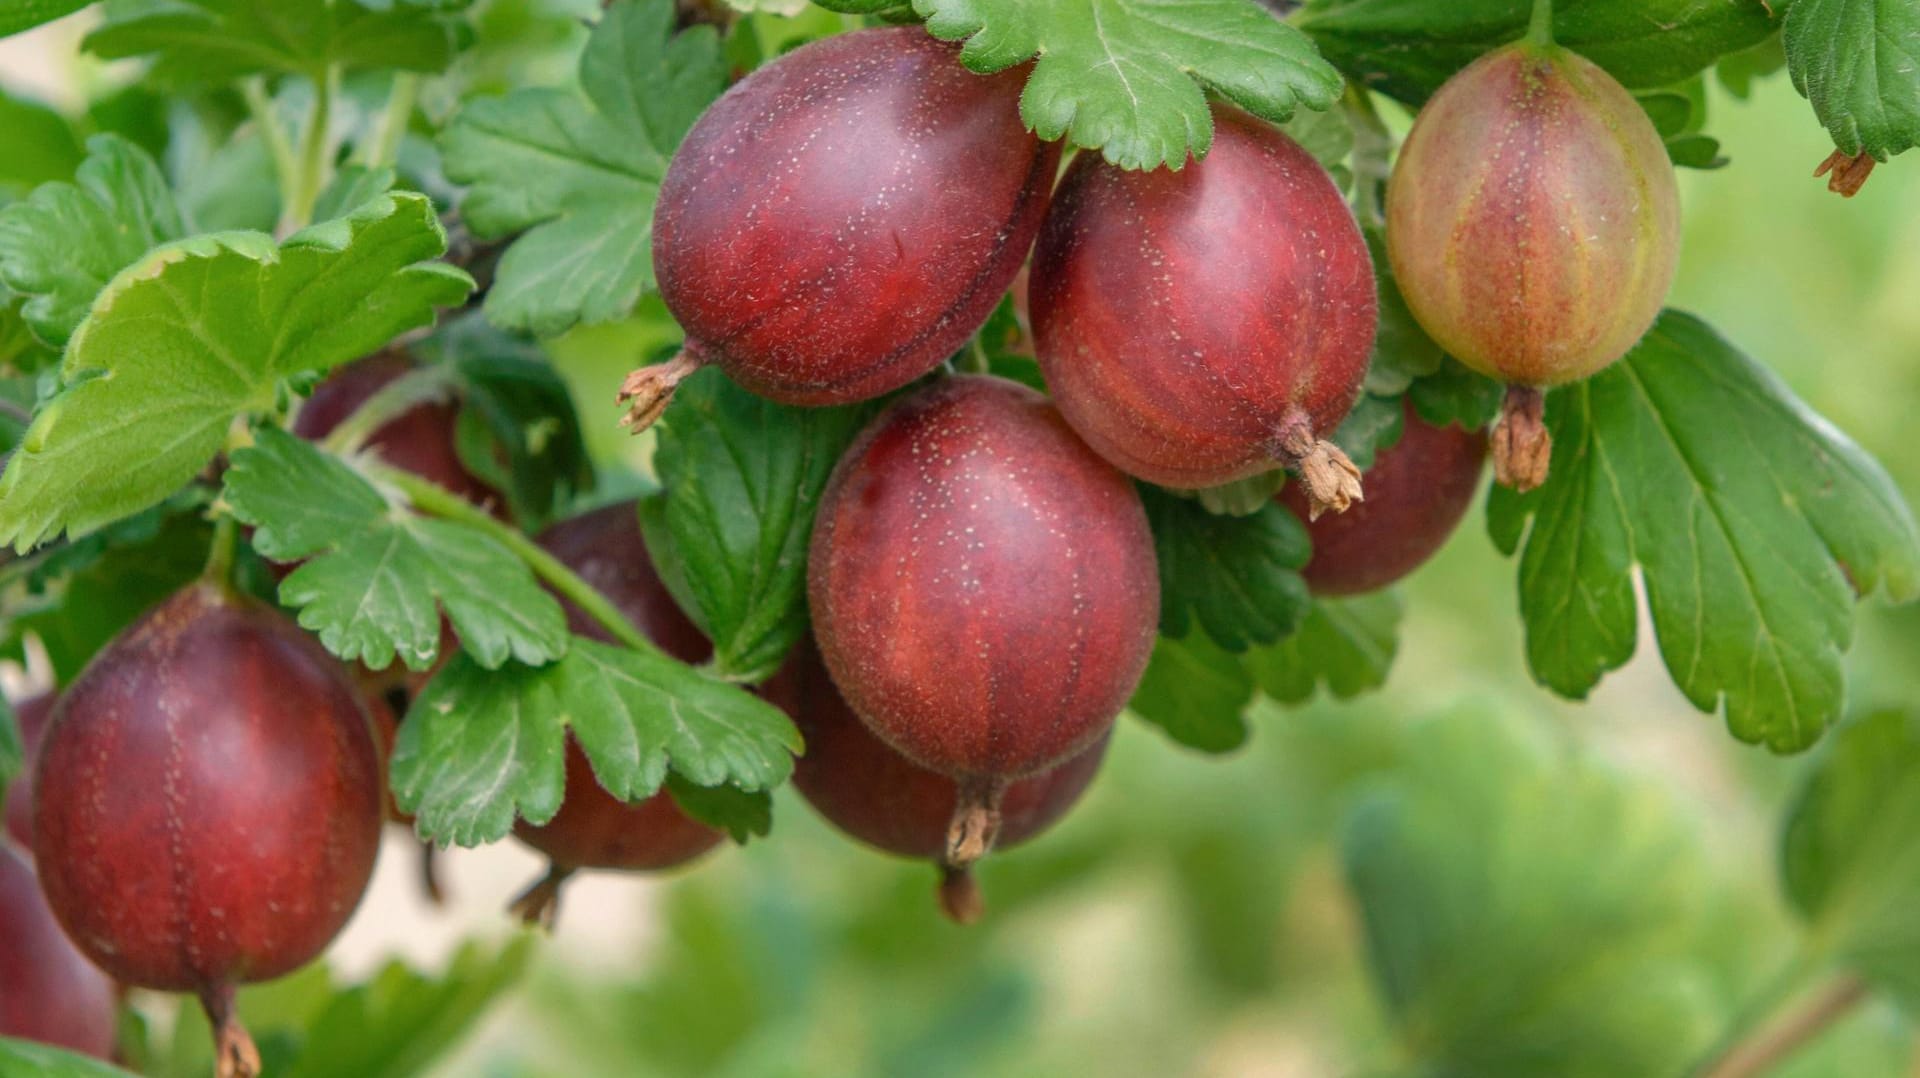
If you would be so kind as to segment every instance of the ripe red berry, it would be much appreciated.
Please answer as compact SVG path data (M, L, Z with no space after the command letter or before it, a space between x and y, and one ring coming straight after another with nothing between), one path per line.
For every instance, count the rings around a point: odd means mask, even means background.
M565 759L565 793L555 818L540 826L519 822L515 834L550 859L550 872L515 901L513 910L530 923L553 923L561 884L580 868L653 872L685 864L721 843L724 834L685 815L665 790L633 804L618 800L603 790L582 750L569 738ZM684 662L699 663L711 655L711 645L694 624L680 611L654 569L643 542L633 501L587 513L551 527L539 540L545 548L603 594L663 651ZM605 641L611 640L603 627L569 604L564 604L574 633Z
M1661 137L1638 102L1603 69L1564 49L1522 43L1487 54L1448 81L1424 107L1401 151L1387 192L1388 248L1396 279L1415 317L1436 341L1471 368L1515 386L1493 436L1496 473L1501 482L1525 490L1545 480L1551 445L1541 421L1541 389L1584 378L1615 362L1646 333L1663 304L1678 261L1679 209L1675 176Z
M317 957L345 923L363 894L375 862L381 815L380 772L361 699L343 667L296 625L264 604L201 581L167 599L111 642L63 694L42 740L35 777L34 829L36 862L50 906L80 949L118 981L141 987L199 993L218 1034L221 1075L257 1074L258 1056L231 1010L235 984L277 978Z
M815 633L825 664L850 704L877 735L917 764L959 780L962 796L948 850L948 861L963 868L991 846L997 805L1009 782L1058 766L1097 742L1129 698L1147 662L1158 620L1159 593L1154 549L1143 509L1131 483L1079 440L1047 399L1029 389L991 376L943 379L890 407L861 434L836 467L819 508L810 552L809 588Z
M825 405L865 400L906 384L943 362L981 326L1024 262L1046 207L1060 150L1027 132L1017 110L1026 69L977 76L960 66L956 47L934 40L918 27L894 27L836 36L809 44L754 72L713 105L687 135L663 180L654 221L653 257L661 294L688 337L680 359L634 372L621 392L636 430L656 419L677 383L701 364L714 363L754 393L790 404Z
M1050 390L1064 415L1093 448L1125 471L1158 484L1185 489L1219 485L1282 465L1299 471L1319 506L1342 509L1359 495L1358 471L1326 438L1350 411L1362 387L1376 329L1376 287L1369 250L1336 185L1309 154L1280 131L1231 107L1217 107L1211 152L1179 171L1124 171L1091 154L1081 154L1063 180L1039 240L1031 280L1032 315L1040 361Z
M441 400L418 404L374 431L364 443L388 464L419 475L478 505L499 505L496 493L466 468L457 451L456 433L459 408L451 401ZM342 367L320 383L299 409L292 427L294 433L311 440L323 439L386 385L414 369L414 362L401 353L388 350Z
M1314 553L1302 573L1315 596L1344 596L1379 590L1409 575L1440 549L1462 520L1478 488L1486 451L1486 435L1455 426L1437 427L1423 421L1409 403L1404 409L1404 433L1394 446L1380 451L1365 476L1368 494L1366 501L1337 516L1325 516L1307 525ZM1295 485L1288 485L1277 499L1304 520L1310 515L1306 497Z
M50 693L20 701L15 707L26 767L7 790L4 803L6 832L25 849L31 849L32 839L31 823L32 817L32 766L44 728L53 708L54 698Z
M115 1043L116 1009L112 984L100 970L88 963L63 932L48 907L27 860L0 837L0 1036L41 1042L104 1059L111 1057Z
M793 783L801 794L823 817L850 836L888 853L942 864L941 906L954 921L970 924L985 909L969 870L945 864L948 830L960 804L960 785L952 778L917 765L881 741L857 717L831 681L814 645L805 641L765 689L766 696L790 714L806 740L806 753L796 760ZM1109 738L1104 734L1091 746L1056 767L1008 784L1001 803L1001 825L994 848L1006 849L1026 841L1057 823L1082 796L1100 767Z

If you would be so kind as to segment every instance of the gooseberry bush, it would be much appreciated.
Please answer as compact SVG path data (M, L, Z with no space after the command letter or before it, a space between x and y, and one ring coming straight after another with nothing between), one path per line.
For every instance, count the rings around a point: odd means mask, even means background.
M396 966L354 987L313 966L361 902L386 820L437 849L519 840L550 866L511 905L525 922L567 934L563 884L582 871L697 872L730 844L778 843L775 815L812 809L851 840L928 866L938 908L958 923L993 917L992 853L1049 838L1126 737L1222 755L1265 735L1264 709L1380 690L1398 655L1402 582L1442 549L1483 497L1486 533L1513 565L1527 668L1541 693L1581 701L1650 638L1675 688L1737 742L1811 760L1781 828L1780 879L1805 936L1784 974L1739 985L1721 1010L1664 964L1659 925L1687 900L1686 847L1643 825L1617 777L1542 749L1530 732L1434 721L1404 738L1397 780L1341 821L1341 861L1398 1063L1429 1074L1762 1074L1864 998L1920 1009L1920 713L1850 705L1845 667L1861 602L1920 599L1920 528L1885 468L1768 370L1765 341L1734 342L1666 301L1681 257L1681 169L1725 169L1705 87L1789 77L1834 145L1817 174L1848 198L1920 137L1920 8L1879 0L820 0L106 0L6 0L0 35L72 16L101 71L63 108L0 96L0 651L22 693L0 716L0 786L11 784L0 868L0 1074L156 1073L407 1074L423 1067L521 974L532 944L471 945L438 975ZM256 1038L242 986L291 976L322 1000ZM211 1032L163 1038L130 1015L150 992L196 998Z

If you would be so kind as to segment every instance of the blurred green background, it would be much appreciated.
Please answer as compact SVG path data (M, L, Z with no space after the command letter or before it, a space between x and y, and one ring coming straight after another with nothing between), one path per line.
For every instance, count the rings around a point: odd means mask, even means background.
M1401 1073L1655 1075L1680 1073L1791 959L1798 939L1777 882L1778 821L1807 763L1739 745L1674 690L1642 625L1640 657L1580 705L1556 700L1533 684L1523 661L1513 565L1494 552L1476 512L1441 556L1406 585L1400 656L1386 691L1349 703L1257 707L1249 746L1219 759L1180 749L1148 725L1124 718L1104 772L1083 805L1054 833L982 866L990 917L964 930L939 919L931 867L893 861L846 842L783 791L772 839L721 853L673 881L609 884L563 911L557 940L537 946L529 975L433 1073L452 1076L1218 1075L1250 1078ZM1897 159L1847 202L1810 176L1832 146L1782 73L1759 84L1745 103L1714 87L1710 125L1731 167L1681 175L1687 227L1674 305L1700 314L1884 462L1911 499L1920 492L1920 457L1910 451L1920 387L1920 159ZM450 914L419 913L404 848L390 848L377 890L355 925L350 965L414 943L424 916L436 939L510 934L489 872L463 872L464 851L448 858L463 902ZM1776 1073L1864 1078L1920 1075L1914 1032L1888 1004L1869 1003ZM612 423L611 388L652 329L639 324L581 331L555 348L602 454L635 452ZM1867 604L1849 668L1856 709L1913 699L1920 612ZM1390 952L1384 977L1369 973L1365 910L1427 946Z

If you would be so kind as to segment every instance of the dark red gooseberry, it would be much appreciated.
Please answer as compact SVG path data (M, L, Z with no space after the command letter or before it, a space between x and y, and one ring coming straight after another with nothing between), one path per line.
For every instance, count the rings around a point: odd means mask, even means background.
M364 443L389 465L419 475L476 504L494 506L500 503L495 491L468 470L458 455L456 436L459 407L450 400L434 400L414 406L375 430ZM399 351L385 351L340 368L319 384L297 412L292 432L311 440L323 439L385 386L416 368L412 360Z
M1046 208L1060 149L1027 132L1017 110L1026 68L979 76L960 66L957 47L934 40L919 27L893 27L835 36L805 46L753 72L712 106L683 141L663 181L654 218L653 257L662 296L688 337L678 360L636 371L621 391L634 429L644 429L663 410L675 384L700 365L713 362L754 393L789 404L826 405L866 400L909 383L944 361L983 324L1025 260Z
M1515 386L1492 437L1497 478L1523 491L1545 481L1551 443L1543 423L1540 389L1584 378L1617 361L1645 334L1663 305L1677 264L1680 220L1676 178L1663 142L1640 103L1604 70L1563 48L1522 43L1489 53L1450 79L1425 105L1401 151L1387 191L1388 248L1397 283L1417 320L1441 346L1477 371Z
M222 1076L257 1074L258 1057L231 1009L235 984L276 978L316 958L345 924L365 890L377 853L381 813L380 769L359 694L342 666L290 620L263 604L204 581L187 587L142 617L100 652L61 697L42 741L35 777L35 857L49 904L79 948L113 977L132 986L199 993L217 1032Z
M1058 190L1036 251L1030 289L1039 358L1050 390L1064 415L1095 450L1130 474L1168 487L1197 488L1222 484L1282 466L1299 471L1318 508L1342 509L1359 495L1359 472L1326 438L1349 413L1361 389L1374 339L1377 301L1370 252L1337 187L1318 163L1286 134L1234 108L1218 106L1210 153L1180 170L1125 171L1087 153L1077 159Z
M39 1042L104 1059L111 1057L115 1044L116 1011L113 986L105 974L87 961L67 938L48 907L26 858L6 840L0 837L0 1036Z
M1337 516L1325 516L1307 525L1314 553L1302 573L1314 595L1345 596L1379 590L1409 575L1440 549L1462 520L1477 491L1486 453L1486 435L1455 426L1437 427L1422 420L1410 405L1406 405L1402 438L1390 448L1380 450L1365 476L1368 499ZM1306 498L1296 485L1289 484L1277 499L1305 521L1310 516Z
M32 837L32 766L44 728L53 708L54 698L50 693L20 701L15 708L26 767L7 790L4 803L6 832L25 849L31 849Z
M550 859L549 873L515 901L513 910L530 923L553 923L561 884L578 869L657 871L687 863L721 843L723 833L685 815L665 790L635 803L622 802L604 791L580 747L570 737L566 746L564 799L558 812L546 825L517 824L515 835ZM540 539L541 545L603 594L665 653L690 664L706 661L712 645L677 607L652 565L640 534L636 503L626 501L554 525ZM570 604L564 604L573 632L602 641L612 640L603 627Z
M947 853L950 863L965 868L992 844L996 807L1008 783L1061 765L1099 740L1136 687L1154 640L1160 599L1154 550L1143 509L1132 484L1080 441L1044 396L1001 378L968 376L943 380L893 405L862 433L837 465L819 508L810 551L809 588L815 633L824 662L849 703L881 739L919 765L959 780L962 795Z
M763 692L791 715L806 740L806 753L796 761L793 783L808 803L839 830L886 853L942 864L941 906L958 923L972 923L985 909L970 870L945 864L948 832L960 802L960 785L952 778L916 765L875 736L857 717L831 681L814 645L805 641ZM1001 822L995 848L1006 849L1026 841L1057 823L1081 797L1099 769L1109 738L1103 734L1093 745L1058 766L1008 784L1000 804Z

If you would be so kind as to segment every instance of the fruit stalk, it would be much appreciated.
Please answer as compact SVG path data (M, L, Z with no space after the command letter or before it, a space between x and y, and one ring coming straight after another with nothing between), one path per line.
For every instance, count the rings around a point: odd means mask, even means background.
M442 363L415 367L380 387L327 434L321 444L324 449L335 454L344 454L358 451L376 432L421 405L445 398L453 380L451 367Z
M257 1078L262 1066L256 1045L237 1015L234 986L224 984L201 991L200 999L214 1033L216 1049L216 1078Z

